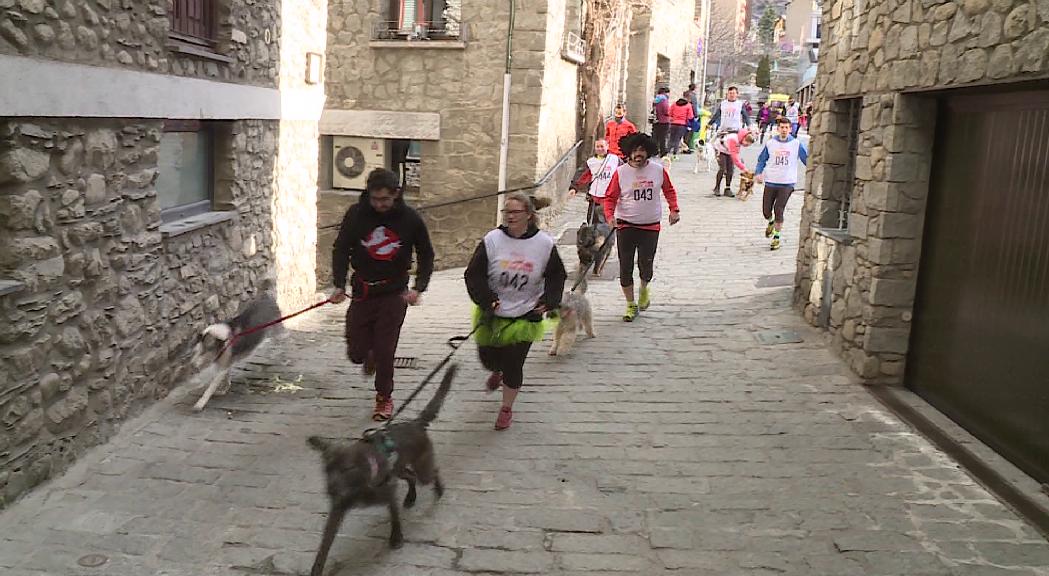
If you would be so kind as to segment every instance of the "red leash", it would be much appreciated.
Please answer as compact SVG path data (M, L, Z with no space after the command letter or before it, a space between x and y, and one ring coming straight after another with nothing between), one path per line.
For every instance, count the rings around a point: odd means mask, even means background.
M331 299L329 298L314 304L304 309L300 310L264 324L248 328L242 332L233 335L225 346L220 352L216 358L220 357L240 338L265 329L272 326L283 322L289 319L327 304L331 303Z

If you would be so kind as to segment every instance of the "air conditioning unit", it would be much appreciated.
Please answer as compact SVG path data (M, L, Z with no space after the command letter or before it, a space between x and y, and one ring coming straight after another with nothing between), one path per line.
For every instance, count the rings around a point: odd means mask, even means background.
M379 139L335 136L332 140L332 157L333 161L332 182L334 188L365 189L367 177L371 170L386 167L385 153L386 141Z

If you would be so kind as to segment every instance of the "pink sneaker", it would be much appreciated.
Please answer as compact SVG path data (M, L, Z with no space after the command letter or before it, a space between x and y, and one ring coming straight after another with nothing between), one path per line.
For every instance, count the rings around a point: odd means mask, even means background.
M372 417L373 421L386 421L391 418L393 411L394 405L391 397L384 397L377 394L375 400L376 402Z
M493 372L489 377L486 382L486 388L489 393L493 392L499 389L503 382L502 372Z
M512 409L507 407L502 407L496 421L495 426L495 430L504 430L510 427L512 420Z

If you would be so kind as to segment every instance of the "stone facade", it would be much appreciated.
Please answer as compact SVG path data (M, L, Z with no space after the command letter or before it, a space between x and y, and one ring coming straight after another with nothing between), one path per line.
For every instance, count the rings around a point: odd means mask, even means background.
M329 16L327 110L369 111L378 115L386 111L432 113L439 114L439 138L421 140L421 193L410 202L424 204L492 192L498 188L498 164L509 3L486 0L464 0L457 4L461 14L462 40L394 41L371 41L374 24L387 18L379 1L358 0L332 3ZM517 2L513 42L508 188L533 183L570 149L576 139L576 65L562 60L559 55L566 25L566 0ZM496 224L497 205L493 198L425 212L437 250L438 266L464 265L484 232ZM355 194L323 193L320 214L339 215L355 200ZM330 240L334 233L328 230L319 237L317 260L330 259ZM325 264L320 265L319 281L330 283ZM337 215L321 225L338 222Z
M217 54L188 54L168 40L168 2L29 0L0 0L0 64L35 58L41 67L62 61L70 73L100 70L118 86L178 78L184 91L171 95L184 101L215 130L211 155L214 187L209 213L177 221L162 221L157 183L160 172L159 150L166 120L187 118L165 114L183 108L159 101L143 115L142 95L107 94L97 80L92 93L105 95L106 103L87 102L52 86L27 84L26 98L38 92L62 107L53 117L0 117L0 351L0 506L67 466L85 449L108 439L120 422L190 378L185 365L193 340L204 325L231 316L259 291L264 279L275 279L281 307L292 310L315 297L314 269L318 125L324 97L324 84L306 84L306 53L324 54L327 0L266 0L221 2ZM263 104L231 115L219 95L244 94ZM121 106L137 112L120 118Z
M145 402L162 397L186 375L180 368L199 328L217 317L231 315L272 269L272 177L277 138L276 122L248 121L231 123L220 154L221 205L234 213L231 221L177 236L162 234L156 184L160 121L38 119L8 120L0 123L0 231L5 239L0 250L0 276L22 282L23 290L0 298L0 418L0 501L7 500L67 466L80 451L109 437L117 423Z
M795 301L809 321L826 326L854 370L866 379L890 383L902 382L910 332L934 143L937 90L1024 81L1049 76L1049 4L1043 0L964 0L838 0L824 5L816 109L810 130L813 135L796 278ZM848 198L847 230L825 230L839 227L839 212ZM849 115L859 113L854 132Z
M280 0L261 0L253 2L218 2L219 9L216 52L226 58L210 59L177 52L169 47L169 0L0 0L0 54L17 54L67 62L261 85L275 86L278 78Z
M680 0L652 0L647 3L635 5L631 28L632 36L626 66L625 90L627 95L628 117L641 129L650 130L648 119L657 85L656 80L660 57L668 60L667 81L675 100L688 88L693 72L698 80L702 67L696 55L697 41L701 34L695 19L695 2Z

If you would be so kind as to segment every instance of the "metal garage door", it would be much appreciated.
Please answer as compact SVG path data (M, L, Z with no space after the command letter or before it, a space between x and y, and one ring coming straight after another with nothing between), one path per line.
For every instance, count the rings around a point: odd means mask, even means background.
M951 97L941 103L907 374L907 384L927 400L1042 482L1049 482L1049 90Z

